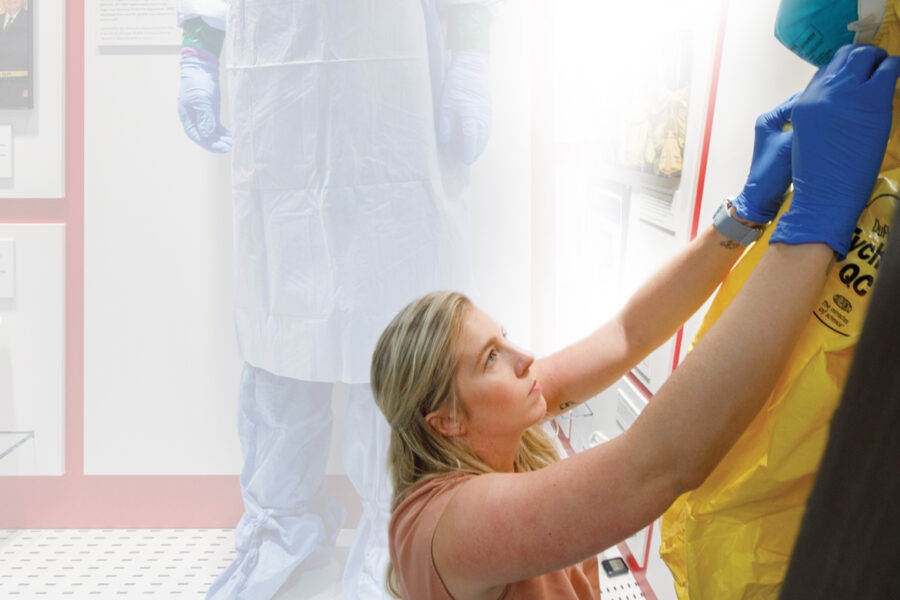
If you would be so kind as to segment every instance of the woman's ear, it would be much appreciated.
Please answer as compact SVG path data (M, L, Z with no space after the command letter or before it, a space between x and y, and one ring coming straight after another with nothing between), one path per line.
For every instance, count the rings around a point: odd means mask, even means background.
M431 412L426 415L425 419L429 426L435 431L447 437L453 437L465 434L465 426L463 420L447 409L442 408Z

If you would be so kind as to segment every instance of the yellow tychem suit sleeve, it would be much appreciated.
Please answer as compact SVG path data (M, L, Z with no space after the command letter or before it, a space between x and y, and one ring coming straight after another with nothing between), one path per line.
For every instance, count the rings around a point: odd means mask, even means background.
M680 497L663 516L661 554L673 574L679 600L744 600L777 599L828 437L830 421L838 403L857 344L889 234L889 226L900 197L900 105L895 94L893 122L895 127L870 201L860 217L846 260L832 263L825 288L773 393L752 424L701 487ZM769 226L767 234L751 247L725 280L703 322L694 343L707 332L730 303L763 255L774 226ZM874 43L900 56L900 0L889 0L885 19ZM778 216L788 210L789 197Z

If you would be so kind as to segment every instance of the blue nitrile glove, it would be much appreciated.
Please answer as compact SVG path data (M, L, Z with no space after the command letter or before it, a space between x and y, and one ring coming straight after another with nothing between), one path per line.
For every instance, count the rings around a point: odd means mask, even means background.
M841 257L846 255L858 217L868 200L877 177L890 132L893 94L900 70L900 57L888 57L884 49L863 45L849 45L840 48L830 62L816 73L794 107L791 118L794 130L792 157L794 194L790 209L781 217L770 241L794 244L812 242L825 242Z
M782 204L785 192L791 181L791 154L793 134L791 130L782 130L790 121L791 111L800 95L796 94L773 110L759 116L756 122L754 147L749 175L742 191L732 202L738 216L755 223L762 224L771 221L776 215Z
M491 130L490 56L482 52L471 50L460 50L454 52L444 83L442 96L439 108L439 117L437 134L439 143L447 146L467 165L473 164L485 148Z
M207 150L218 153L228 152L232 145L232 134L220 123L219 63L195 57L183 57L181 61L181 69L178 110L184 130L190 139Z

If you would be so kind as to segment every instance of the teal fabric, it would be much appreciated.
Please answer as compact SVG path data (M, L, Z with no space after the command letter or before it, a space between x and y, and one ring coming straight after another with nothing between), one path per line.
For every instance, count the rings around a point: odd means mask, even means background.
M184 20L183 27L183 47L195 47L210 52L218 57L220 55L224 40L225 31L213 27L208 24L200 17Z
M858 20L858 0L782 0L777 13L774 33L776 38L786 47L805 60L817 66L821 66L829 62L838 48L854 41L855 33L847 29L847 25Z

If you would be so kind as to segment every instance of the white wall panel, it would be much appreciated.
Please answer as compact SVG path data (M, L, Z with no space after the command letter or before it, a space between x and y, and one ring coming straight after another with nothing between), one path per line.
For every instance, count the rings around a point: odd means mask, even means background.
M179 77L178 50L136 48L102 51L94 45L98 6L86 3L85 106L85 473L92 474L215 474L240 472L240 453L236 430L236 398L239 369L232 321L230 156L212 155L191 143L182 131L176 108Z

